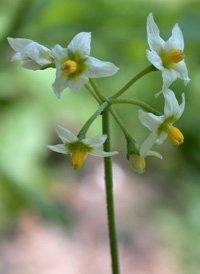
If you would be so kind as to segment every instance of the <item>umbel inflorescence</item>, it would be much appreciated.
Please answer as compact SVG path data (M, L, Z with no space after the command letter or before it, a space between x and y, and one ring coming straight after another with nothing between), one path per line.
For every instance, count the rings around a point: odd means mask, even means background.
M183 135L179 129L173 126L174 122L180 118L184 110L185 104L185 97L182 93L182 103L179 104L174 93L169 87L177 78L182 79L185 85L190 81L186 65L184 59L184 42L182 33L177 23L173 28L171 37L166 42L160 37L159 30L153 18L151 12L147 19L147 38L150 50L146 49L146 55L151 64L150 66L142 71L128 83L118 91L111 96L107 97L101 93L93 79L103 77L111 76L117 73L119 69L113 64L109 62L99 60L90 56L91 42L91 32L81 32L75 36L65 49L58 45L50 49L31 40L20 38L7 38L10 45L16 52L12 58L12 61L22 61L21 67L32 70L42 70L50 68L56 68L56 77L52 87L57 97L60 98L61 93L67 88L77 93L84 85L91 94L98 101L99 107L95 113L91 116L76 136L69 130L59 125L56 125L56 130L63 144L53 145L48 145L48 148L59 153L71 154L71 165L76 171L81 167L88 154L103 157L110 157L118 153L99 149L106 141L107 135L102 133L102 135L94 137L86 138L87 131L94 120L106 110L111 114L119 125L125 137L127 144L127 158L131 166L139 173L144 173L146 164L145 161L145 156L155 156L162 159L161 155L150 148L155 144L162 144L165 139L169 137L173 144L177 146L183 143L184 139ZM161 94L164 96L164 114L160 113L145 103L134 99L127 100L119 98L135 81L152 71L161 71L162 75L163 83L161 90L156 95L156 97ZM138 144L112 107L113 104L127 103L140 106L139 113L139 119L141 123L151 131L143 144Z

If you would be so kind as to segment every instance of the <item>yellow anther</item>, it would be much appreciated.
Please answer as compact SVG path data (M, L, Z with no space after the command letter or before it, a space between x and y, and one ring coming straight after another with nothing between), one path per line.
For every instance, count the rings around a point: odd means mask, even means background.
M78 170L82 165L84 161L85 157L85 153L84 151L76 150L74 151L73 152L71 158L71 164L74 169L74 170Z
M175 127L171 127L168 132L168 136L174 145L178 146L179 145L183 143L184 141L184 137L180 130L179 129Z
M66 60L68 61L65 61L61 67L61 70L68 75L71 74L75 73L77 70L77 63L75 61L71 60Z
M142 165L145 170L146 164L146 162L144 158L142 158Z
M181 61L185 58L185 56L181 50L175 49L177 50L173 50L169 52L169 57L171 61L171 62L175 63L179 63Z

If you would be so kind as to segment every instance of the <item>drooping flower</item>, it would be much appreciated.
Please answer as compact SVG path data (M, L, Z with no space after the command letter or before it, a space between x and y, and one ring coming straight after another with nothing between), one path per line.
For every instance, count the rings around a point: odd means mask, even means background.
M63 144L53 145L47 145L48 148L53 151L65 154L71 154L71 164L74 169L77 170L81 167L88 154L89 154L100 157L107 157L112 156L118 154L118 152L117 151L111 152L105 152L97 148L99 147L106 141L107 137L107 135L102 135L94 137L82 139L81 140L69 130L57 124L56 129L57 133L61 140L62 140Z
M173 123L180 118L184 110L185 106L185 96L183 92L182 97L182 102L180 106L177 100L173 91L169 89L164 91L165 104L164 109L164 115L158 116L151 113L145 112L139 109L139 118L142 124L146 127L152 132L147 138L142 145L140 151L140 157L146 157L147 153L154 143L161 144L168 136L174 145L178 146L184 142L184 138L183 135L177 127L173 127Z
M11 60L12 61L23 61L23 64L18 67L20 68L22 67L33 70L38 70L47 66L53 62L55 62L53 58L50 54L50 49L31 40L22 38L15 38L7 37L8 41L10 45L16 52L13 56Z
M160 36L158 27L154 21L152 13L150 13L147 19L147 37L150 50L146 50L147 58L156 68L162 72L163 83L162 90L156 96L163 92L166 89L178 78L183 79L186 86L190 80L187 69L184 59L184 53L183 55L184 45L184 41L182 32L177 24L173 27L172 32L172 36L165 42Z
M57 45L52 49L51 53L55 60L56 70L56 79L53 85L53 90L59 99L61 93L65 88L69 87L72 91L76 92L81 89L82 86L88 82L89 78L96 78L110 76L115 74L119 69L113 64L109 62L102 61L90 56L91 32L81 32L74 37L70 43L67 48L63 48L59 45Z
M143 155L143 157L135 153L130 154L129 159L129 163L131 167L139 173L141 174L145 172L146 163L145 158L147 156L155 156L161 159L162 159L162 156L157 152L149 150L146 154L144 157Z

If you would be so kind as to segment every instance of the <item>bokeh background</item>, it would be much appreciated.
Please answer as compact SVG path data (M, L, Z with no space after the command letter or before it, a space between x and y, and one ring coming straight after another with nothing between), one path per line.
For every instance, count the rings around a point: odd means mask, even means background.
M113 159L115 205L121 270L121 274L200 274L200 268L200 123L199 119L200 85L200 31L200 1L184 0L143 1L131 0L5 0L0 0L0 7L0 239L0 274L94 274L111 273L107 229L102 159L89 156L80 170L76 172L71 168L69 157L49 151L45 144L56 144L60 142L55 131L55 123L59 123L77 134L83 124L97 108L97 104L85 88L76 94L66 88L59 101L50 87L55 79L55 69L50 69L43 71L17 70L18 63L10 63L14 51L8 45L6 36L32 39L51 48L57 43L65 47L78 32L85 31L92 31L92 48L91 55L99 59L112 62L121 68L116 76L97 80L99 86L107 96L116 91L141 70L149 65L144 49L148 48L146 36L146 19L149 13L153 12L155 20L161 31L161 35L166 41L171 34L172 27L178 22L184 34L186 61L191 81L186 88L182 81L178 80L171 86L180 102L182 91L186 96L186 106L184 114L176 124L184 134L185 141L182 146L176 147L167 139L162 146L154 146L163 156L163 160L151 157L147 158L146 174L140 175L133 171L126 160L126 145L124 137L113 119L112 121L112 149L120 152ZM155 72L144 77L128 90L122 97L143 100L159 110L163 110L163 98L154 99L154 94L160 90L162 84L161 73ZM115 109L139 143L143 143L149 132L138 122L138 107L121 105ZM88 131L88 136L101 135L101 120L99 117Z

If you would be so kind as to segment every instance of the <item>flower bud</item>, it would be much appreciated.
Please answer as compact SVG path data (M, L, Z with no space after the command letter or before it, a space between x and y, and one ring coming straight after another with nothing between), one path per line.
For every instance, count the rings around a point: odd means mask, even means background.
M130 153L129 159L129 163L133 169L134 169L139 173L141 174L145 172L145 168L146 164L145 159L138 155L134 153L132 153L131 155Z

